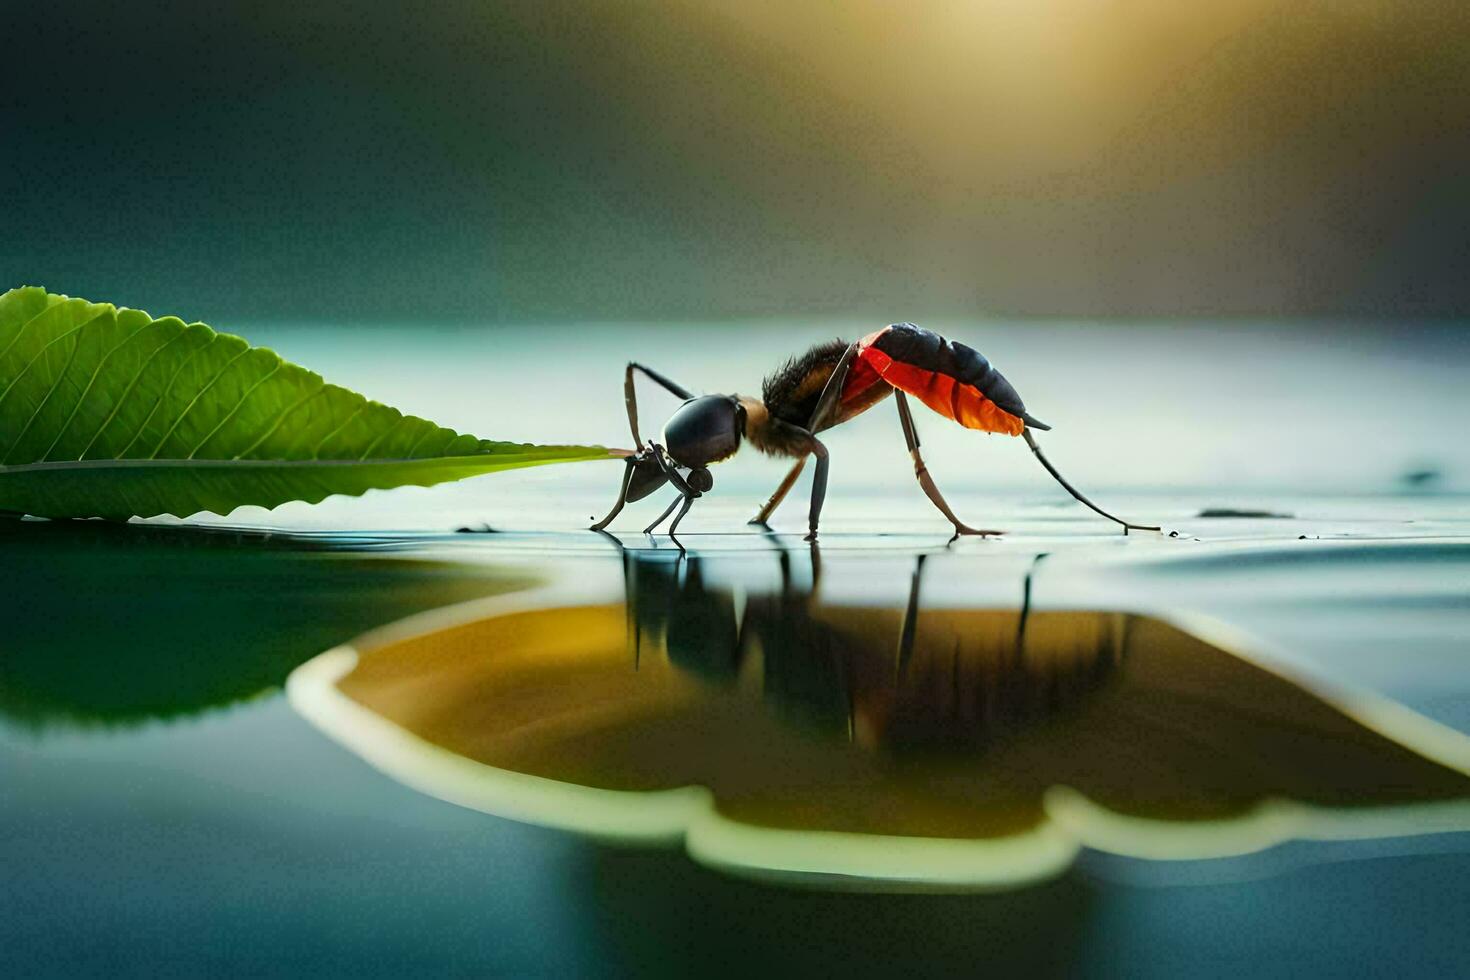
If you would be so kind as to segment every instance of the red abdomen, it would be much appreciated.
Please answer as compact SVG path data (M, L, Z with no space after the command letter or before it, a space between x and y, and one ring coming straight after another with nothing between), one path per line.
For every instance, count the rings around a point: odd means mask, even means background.
M976 351L911 324L894 324L863 338L843 389L842 403L854 400L880 381L922 400L930 409L968 428L1017 436L1028 424L1039 429L1049 428L1030 416L1014 387Z

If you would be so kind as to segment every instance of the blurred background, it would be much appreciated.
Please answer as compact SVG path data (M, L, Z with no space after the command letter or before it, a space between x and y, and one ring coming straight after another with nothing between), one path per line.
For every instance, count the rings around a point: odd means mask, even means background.
M1045 0L821 3L552 0L545 2L111 4L4 4L7 55L0 69L0 265L5 279L221 322L244 317L454 318L489 321L849 315L868 321L954 315L1163 317L1241 315L1459 316L1469 311L1470 7L1459 0Z
M1461 448L1470 343L1459 319L1470 313L1470 6L1459 0L1214 0L1082 0L808 4L552 0L537 3L6 4L7 53L0 70L0 279L201 320L246 336L396 406L488 437L623 444L618 368L629 356L661 366L692 387L754 392L762 375L809 341L911 319L977 346L1004 370L1054 432L1057 461L1077 479L1154 487L1249 485L1376 492L1470 487L1470 449ZM1035 474L1021 453L991 468L955 467L949 481L1029 482ZM975 437L928 423L925 437L970 455ZM899 485L908 467L891 417L883 423ZM389 326L344 344L343 326ZM891 479L872 465L850 479ZM756 496L775 470L750 478Z

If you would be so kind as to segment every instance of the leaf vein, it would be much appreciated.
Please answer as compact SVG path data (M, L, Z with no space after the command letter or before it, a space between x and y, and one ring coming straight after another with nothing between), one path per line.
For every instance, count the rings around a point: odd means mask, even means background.
M15 335L3 351L0 351L0 359L4 358L21 338L33 323L42 316L54 309L54 305L47 305L19 326Z
M232 365L252 349L247 345L233 357L229 358L205 384L177 417L155 447L149 458L157 458L158 453L199 401L218 381Z
M384 427L382 432L370 442L363 452L358 458L360 460L366 460L374 449L383 442L388 435L398 428L401 423L406 420L405 416L399 414L393 421Z
M106 419L101 423L79 455L79 460L84 459L98 439L115 418L134 390L150 365L159 354L185 335L187 331L181 331L156 348L138 369Z
M191 352L175 369L161 393L133 436L120 452L118 458L124 458L140 437L168 395L174 382L187 365L202 352L212 346L219 337L216 336Z
M238 413L250 396L258 388L277 373L284 365L284 361L278 360L275 366L247 389L240 397L236 404L214 428L203 437L190 451L185 458L193 459L196 453L227 425L230 420Z
M367 408L370 403L366 399L338 425L324 436L312 450L312 459L318 459L320 451L327 442L338 434Z
M2 403L20 381L51 347L65 339L102 316L107 311L103 310L87 320L77 324L68 330L54 338L43 346L26 364L17 374L0 394L0 403Z
M409 459L416 458L412 455L427 436L436 431L438 427L431 423L425 420L429 427L405 450L404 456Z
M328 389L329 385L324 380L320 385L285 409L274 421L269 428L250 445L232 458L238 460L252 452L256 449L274 434L287 417Z
M81 342L79 338L73 345L64 365L56 375L51 385L14 440L6 450L4 457L0 459L0 465L8 465L11 453L22 444L26 436L67 375L81 346Z
M82 393L77 400L66 421L40 460L47 461L63 437L68 432L80 409L90 394L105 365L116 352L128 344L146 329L153 321L146 321L124 339L108 351L99 361Z

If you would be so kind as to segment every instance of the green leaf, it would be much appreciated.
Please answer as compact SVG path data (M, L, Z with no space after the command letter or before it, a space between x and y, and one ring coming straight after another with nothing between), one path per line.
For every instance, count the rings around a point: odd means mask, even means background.
M332 494L355 495L405 485L428 486L493 471L567 461L616 458L619 453L592 446L544 446L484 440L414 417L335 385L265 349L202 324L51 294L38 287L21 287L0 295L0 509L51 517L187 516L204 510L224 515L243 504L271 507L290 501L317 502Z

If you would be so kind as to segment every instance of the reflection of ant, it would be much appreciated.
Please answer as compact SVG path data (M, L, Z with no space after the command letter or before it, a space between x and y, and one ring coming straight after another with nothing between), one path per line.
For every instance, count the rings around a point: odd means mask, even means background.
M1019 610L936 610L921 616L921 595L926 556L917 557L901 617L895 630L890 607L829 607L815 597L821 568L814 553L810 581L799 584L793 574L791 552L779 548L780 585L775 590L747 588L740 603L735 589L708 585L706 559L683 552L623 550L630 648L636 669L646 645L663 652L673 666L715 686L734 687L744 667L758 651L763 695L782 717L874 747L979 746L1070 707L1106 681L1121 658L1126 618L1115 614L1032 612L1033 581L1044 554L1037 555L1025 574Z

